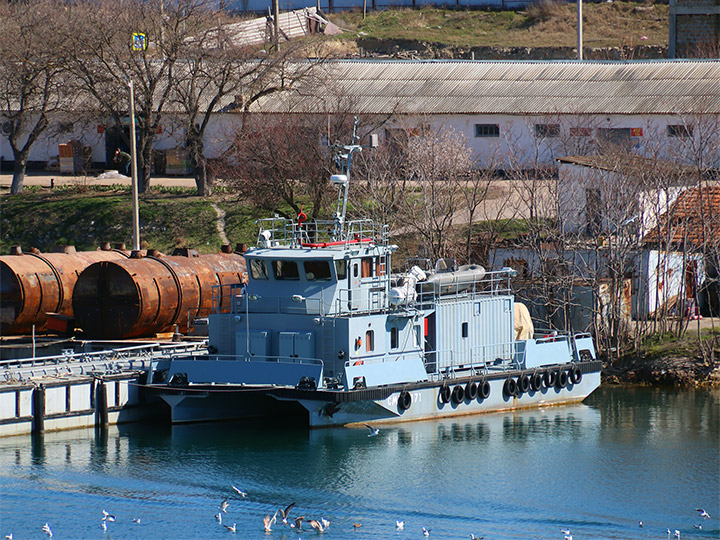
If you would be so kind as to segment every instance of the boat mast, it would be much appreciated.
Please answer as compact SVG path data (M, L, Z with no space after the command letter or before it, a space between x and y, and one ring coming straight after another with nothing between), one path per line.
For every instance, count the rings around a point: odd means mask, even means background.
M362 146L355 143L357 139L357 132L358 118L355 116L354 121L351 144L347 145L332 145L332 147L337 153L335 157L335 163L340 170L340 174L332 175L330 179L332 183L338 186L338 196L334 218L333 241L339 241L344 240L344 226L346 215L350 174L353 152L362 150Z

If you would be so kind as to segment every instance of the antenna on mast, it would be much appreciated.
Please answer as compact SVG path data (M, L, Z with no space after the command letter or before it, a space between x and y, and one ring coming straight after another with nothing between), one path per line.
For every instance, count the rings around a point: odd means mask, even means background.
M361 151L364 147L355 143L357 139L358 116L355 116L351 141L350 145L330 145L337 153L335 157L335 162L340 170L340 174L331 175L330 180L334 185L338 186L338 196L334 218L334 227L332 235L334 241L340 241L344 240L344 226L346 214L352 156L355 151ZM369 147L373 148L378 146L378 138L376 134L371 134L371 144L365 148Z

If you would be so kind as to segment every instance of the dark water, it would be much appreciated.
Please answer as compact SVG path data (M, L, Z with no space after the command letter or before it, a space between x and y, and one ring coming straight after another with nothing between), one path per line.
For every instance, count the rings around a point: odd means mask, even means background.
M0 538L12 532L15 540L46 537L40 529L48 521L56 539L181 539L244 538L297 540L318 537L314 531L297 532L277 524L271 533L263 533L262 517L293 501L298 504L291 514L332 521L323 539L423 539L422 526L431 529L430 538L469 538L471 533L490 539L563 539L562 528L569 527L575 539L667 539L666 529L679 530L682 538L720 538L720 392L605 388L593 394L584 405L399 425L382 429L379 436L369 437L364 429L297 430L281 425L212 424L169 428L132 425L109 429L104 436L92 430L0 440ZM213 518L223 497L231 498L224 523L238 523L234 537ZM117 517L105 533L100 526L103 508ZM701 520L694 509L704 507L713 518ZM244 500L233 494L232 484L249 493ZM396 532L395 520L405 520L405 530ZM703 521L703 530L692 528Z

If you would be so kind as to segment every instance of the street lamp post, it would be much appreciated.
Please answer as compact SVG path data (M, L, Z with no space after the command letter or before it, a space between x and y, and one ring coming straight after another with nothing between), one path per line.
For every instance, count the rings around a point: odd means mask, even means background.
M137 171L136 150L136 135L134 103L134 92L132 78L128 82L129 88L130 136L131 164L132 203L133 250L140 250L139 214L138 193Z

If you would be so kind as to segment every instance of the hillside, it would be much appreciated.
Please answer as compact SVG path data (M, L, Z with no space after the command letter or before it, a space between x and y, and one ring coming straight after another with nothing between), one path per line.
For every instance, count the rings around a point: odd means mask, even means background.
M503 50L540 58L560 57L575 58L572 50L576 45L576 4L548 1L544 1L523 11L450 10L433 8L388 10L369 12L363 21L362 12L343 12L330 15L331 20L346 31L339 37L351 51L353 47L362 48L364 54L402 54L403 51L416 57L467 58L474 52L477 58L503 55ZM599 3L584 3L583 8L583 38L586 57L597 57L606 59L656 57L664 55L668 44L668 6L663 4L614 1Z

